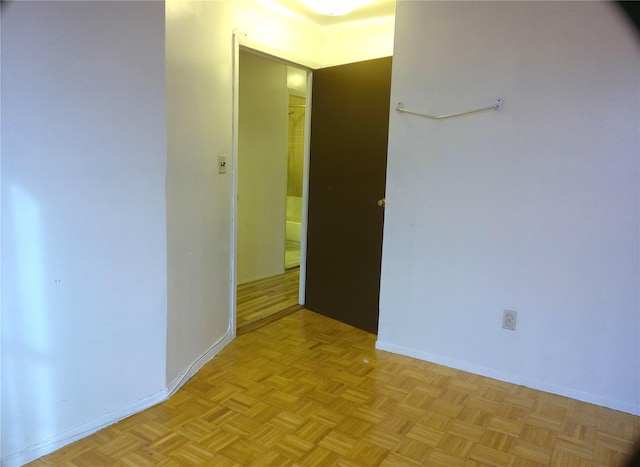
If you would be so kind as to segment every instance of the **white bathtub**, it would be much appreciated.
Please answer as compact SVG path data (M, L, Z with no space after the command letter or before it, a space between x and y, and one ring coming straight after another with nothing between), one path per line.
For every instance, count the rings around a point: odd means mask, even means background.
M301 223L287 220L286 223L286 229L285 236L287 241L292 241L300 243L301 239Z
M301 228L302 206L302 197L287 196L286 207L286 229L285 236L287 241L301 242Z

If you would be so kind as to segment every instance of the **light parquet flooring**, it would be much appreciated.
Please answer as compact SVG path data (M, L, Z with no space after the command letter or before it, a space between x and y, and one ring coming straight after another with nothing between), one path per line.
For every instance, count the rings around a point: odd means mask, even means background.
M298 305L299 291L299 267L287 269L284 274L237 286L236 328L240 329L250 324L255 323L290 307Z
M640 433L640 418L605 408L393 354L375 350L375 336L303 309L236 339L207 365L170 399L30 464L34 466L217 466L417 466L621 466Z

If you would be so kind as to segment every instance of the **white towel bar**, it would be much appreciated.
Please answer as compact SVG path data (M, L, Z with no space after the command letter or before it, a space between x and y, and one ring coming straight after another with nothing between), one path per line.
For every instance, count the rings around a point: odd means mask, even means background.
M424 117L429 119L438 120L445 119L467 115L481 112L490 111L502 111L503 100L499 97L492 106L482 108L468 111L456 113L437 116L430 115L414 111L403 107L403 102L399 102L396 108L396 111Z

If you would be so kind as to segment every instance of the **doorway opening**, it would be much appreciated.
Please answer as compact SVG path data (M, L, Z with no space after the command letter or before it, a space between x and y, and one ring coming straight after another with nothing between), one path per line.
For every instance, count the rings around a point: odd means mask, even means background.
M309 119L307 110L309 70L298 65L240 45L237 50L235 139L234 164L235 203L234 288L234 318L236 331L279 315L285 310L298 309L304 301L304 273L306 245L306 201Z
M289 94L288 101L287 156L287 185L285 239L285 270L300 266L300 261L303 203L304 158L305 151L306 95L306 73L301 68L287 66L287 82Z

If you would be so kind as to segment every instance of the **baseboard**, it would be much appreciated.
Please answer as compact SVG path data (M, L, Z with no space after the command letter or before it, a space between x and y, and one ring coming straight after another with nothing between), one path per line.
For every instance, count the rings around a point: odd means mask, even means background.
M46 455L133 415L164 401L170 397L194 375L235 337L232 332L227 332L225 335L193 362L183 373L174 379L168 387L140 400L120 409L108 413L51 439L30 447L16 454L0 459L0 467L18 467Z
M226 334L215 343L199 357L181 374L176 377L168 386L166 392L166 398L170 397L178 390L208 362L236 337L230 330Z
M91 421L59 435L51 439L30 447L18 453L9 456L0 460L0 465L4 467L18 467L55 451L65 446L92 434L121 420L162 402L166 398L167 390L162 390L129 405L103 415Z
M392 344L378 340L375 347L380 350L402 355L468 372L510 383L524 386L538 390L613 409L635 415L640 415L640 407L629 403L585 392L519 376L510 374L497 370L472 364L462 361Z
M261 280L284 274L286 270L285 271L284 265L282 269L282 270L278 272L260 275L252 276L238 281L237 284L238 286L257 281Z
M249 324L237 329L237 336L241 336L251 332L255 331L280 319L304 308L303 305L293 305L281 311L268 316L256 322Z

